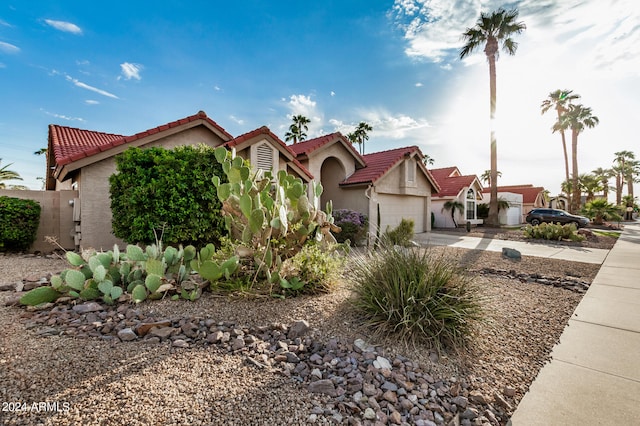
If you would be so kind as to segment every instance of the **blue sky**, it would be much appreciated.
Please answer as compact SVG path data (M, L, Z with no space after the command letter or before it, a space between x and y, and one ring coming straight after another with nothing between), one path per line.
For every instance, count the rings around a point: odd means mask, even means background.
M565 173L559 135L551 133L552 115L540 116L540 103L554 89L570 89L582 96L580 102L592 108L601 125L582 133L579 144L580 173L611 165L614 151L632 150L640 157L640 142L634 124L640 111L640 4L635 0L528 0L509 2L465 0L327 1L244 1L226 2L196 1L113 1L102 3L79 1L0 1L0 158L25 179L21 183L38 190L42 185L36 178L44 175L44 159L32 153L47 144L47 125L54 124L128 135L203 111L233 135L239 135L266 124L282 139L293 114L303 114L311 119L310 138L335 131L350 132L360 120L373 126L366 153L415 144L436 160L434 167L458 166L464 174L480 174L489 167L489 111L488 66L481 50L464 61L458 59L462 31L476 23L481 11L517 7L528 30L516 39L520 44L516 56L501 55L498 61L498 169L502 172L501 185L532 183L558 193Z

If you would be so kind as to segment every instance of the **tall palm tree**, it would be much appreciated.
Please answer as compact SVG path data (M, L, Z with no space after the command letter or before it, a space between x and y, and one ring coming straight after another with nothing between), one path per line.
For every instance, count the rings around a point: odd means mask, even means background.
M637 181L636 177L640 174L640 161L635 160L631 160L626 162L625 167L626 172L625 174L625 178L627 185L627 194L633 198L634 198L634 188L633 184Z
M451 200L445 202L441 210L442 212L446 211L450 211L452 220L455 228L459 227L455 219L455 214L457 210L461 214L463 214L465 208L464 204L455 199Z
M594 128L599 122L598 117L594 116L591 109L580 104L576 105L571 104L568 109L561 117L559 121L554 126L554 130L564 130L571 129L572 135L572 187L573 193L571 199L570 213L576 213L579 209L581 191L578 180L578 160L577 156L578 136L585 128Z
M489 63L490 89L490 117L492 124L490 140L491 144L491 179L489 213L486 224L495 226L499 225L498 218L497 173L497 144L495 132L493 126L496 110L496 61L498 57L500 42L502 46L502 50L510 55L514 55L518 45L511 37L522 32L526 27L524 23L516 21L519 12L515 9L508 11L501 8L489 14L482 12L475 26L466 30L462 35L466 43L459 52L460 59L462 59L483 45L485 54Z
M628 189L630 188L633 192L633 182L630 187L627 178L629 176L628 163L635 161L635 155L632 151L622 150L614 153L614 163L616 163L614 169L616 173L616 204L620 205L622 201L622 189L625 182L627 180ZM633 172L631 174L632 179L633 181Z
M608 201L609 182L609 178L613 177L614 173L612 169L603 169L602 167L598 167L591 172L599 180L602 187L603 198Z
M556 110L557 114L557 119L560 120L561 115L567 111L567 105L571 103L571 101L578 99L581 95L573 94L571 90L556 90L548 95L547 99L543 100L541 107L541 113L543 114L552 108ZM565 133L563 129L559 131L561 136L565 167L565 179L570 180L569 169L569 164Z
M365 150L364 149L364 142L369 139L368 132L371 132L373 129L370 125L365 122L360 122L354 131L354 132L348 134L347 137L352 143L358 143L359 147L359 151L362 156Z
M306 117L300 114L292 117L293 123L289 127L288 133L285 133L285 141L287 142L292 140L294 144L304 141L307 137L308 125L311 121Z
M7 169L14 163L10 163L0 168L0 189L4 189L6 187L4 181L15 180L23 180L17 172ZM2 161L0 157L0 165Z
M491 182L491 170L485 170L480 177L481 181L486 183L486 184L490 186ZM502 177L502 173L499 171L497 171L497 177Z

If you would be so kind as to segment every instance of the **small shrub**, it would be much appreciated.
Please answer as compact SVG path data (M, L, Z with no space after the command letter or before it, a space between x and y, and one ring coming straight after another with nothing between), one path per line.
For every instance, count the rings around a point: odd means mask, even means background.
M304 246L300 252L290 259L286 261L282 271L287 280L296 278L305 285L299 291L303 293L311 293L311 294L331 292L336 287L345 263L344 253L339 252L340 247L336 245L336 250L323 250L316 244L309 244Z
M383 237L383 241L387 244L392 245L397 245L401 246L406 247L410 246L412 238L414 234L414 221L411 219L405 219L403 218L400 223L397 227L391 230L387 227Z
M437 346L459 345L464 343L465 339L471 332L472 324L482 318L481 301L478 289L454 262L451 258L433 255L428 250L413 248L396 248L388 247L355 258L352 274L357 296L354 303L363 314L366 321L380 333L398 333L402 339L429 340Z
M558 223L554 224L550 223L542 223L536 226L528 225L523 230L525 238L550 240L554 240L558 241L563 240L567 240L579 242L584 241L585 237L577 233L577 228L573 223L562 225Z
M333 210L332 215L334 219L334 224L341 228L341 232L334 233L337 243L345 243L348 239L351 245L355 246L366 237L368 225L368 220L367 216L359 212L347 209Z
M0 251L23 251L28 249L35 240L40 219L41 207L36 201L3 196L0 196Z

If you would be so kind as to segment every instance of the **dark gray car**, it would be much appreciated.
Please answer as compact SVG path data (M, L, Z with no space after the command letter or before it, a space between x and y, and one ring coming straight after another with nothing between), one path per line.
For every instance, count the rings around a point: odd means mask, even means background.
M549 223L558 223L563 224L574 223L578 228L587 226L590 221L588 218L581 216L573 215L563 210L546 208L538 208L530 211L526 217L526 222L534 226L544 222Z

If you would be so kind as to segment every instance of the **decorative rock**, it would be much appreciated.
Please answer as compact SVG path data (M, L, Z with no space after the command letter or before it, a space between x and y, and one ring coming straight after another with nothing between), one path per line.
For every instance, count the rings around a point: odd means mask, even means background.
M518 250L510 248L504 247L502 249L502 256L509 259L516 260L521 260L521 254Z
M503 394L508 397L514 397L516 393L516 391L514 388L507 386L503 389Z
M135 330L138 335L138 336L143 337L154 327L167 327L171 325L171 322L167 320L163 321L162 321L147 323L141 323Z
M512 410L511 404L502 397L499 393L495 392L494 395L494 400L496 404L502 407L509 412L513 411Z
M370 407L367 407L364 412L364 413L363 417L368 420L373 420L376 418L376 414L374 410Z
M319 380L310 383L308 388L309 392L314 393L320 393L325 394L331 396L336 396L336 391L334 383L328 379Z
M148 334L158 337L162 340L166 339L174 333L175 329L171 327L153 327L149 330Z
M310 328L309 323L305 320L301 320L293 323L291 326L287 335L289 339L293 339L304 336L309 329Z
M393 404L397 403L397 396L395 392L391 391L387 391L382 394L383 399Z
M136 334L131 328L125 328L117 332L118 337L123 341L123 342L128 341L136 340L138 336Z
M456 396L450 401L455 404L459 407L463 408L463 409L467 407L468 403L468 399L466 397L462 396Z
M373 363L374 367L378 369L386 369L391 370L392 366L390 362L386 358L379 356L378 355L376 359Z
M244 339L240 338L242 337L238 337L234 339L233 340L231 344L231 349L234 351L241 349L245 347L245 344Z
M176 340L172 342L172 346L180 348L188 348L189 346L189 345L185 340L181 339L176 339Z
M76 305L72 308L74 312L81 314L92 312L103 311L104 307L99 304L95 302L88 302L78 305Z
M487 404L487 400L485 396L479 391L475 390L472 390L469 394L469 400L475 403L485 405Z

